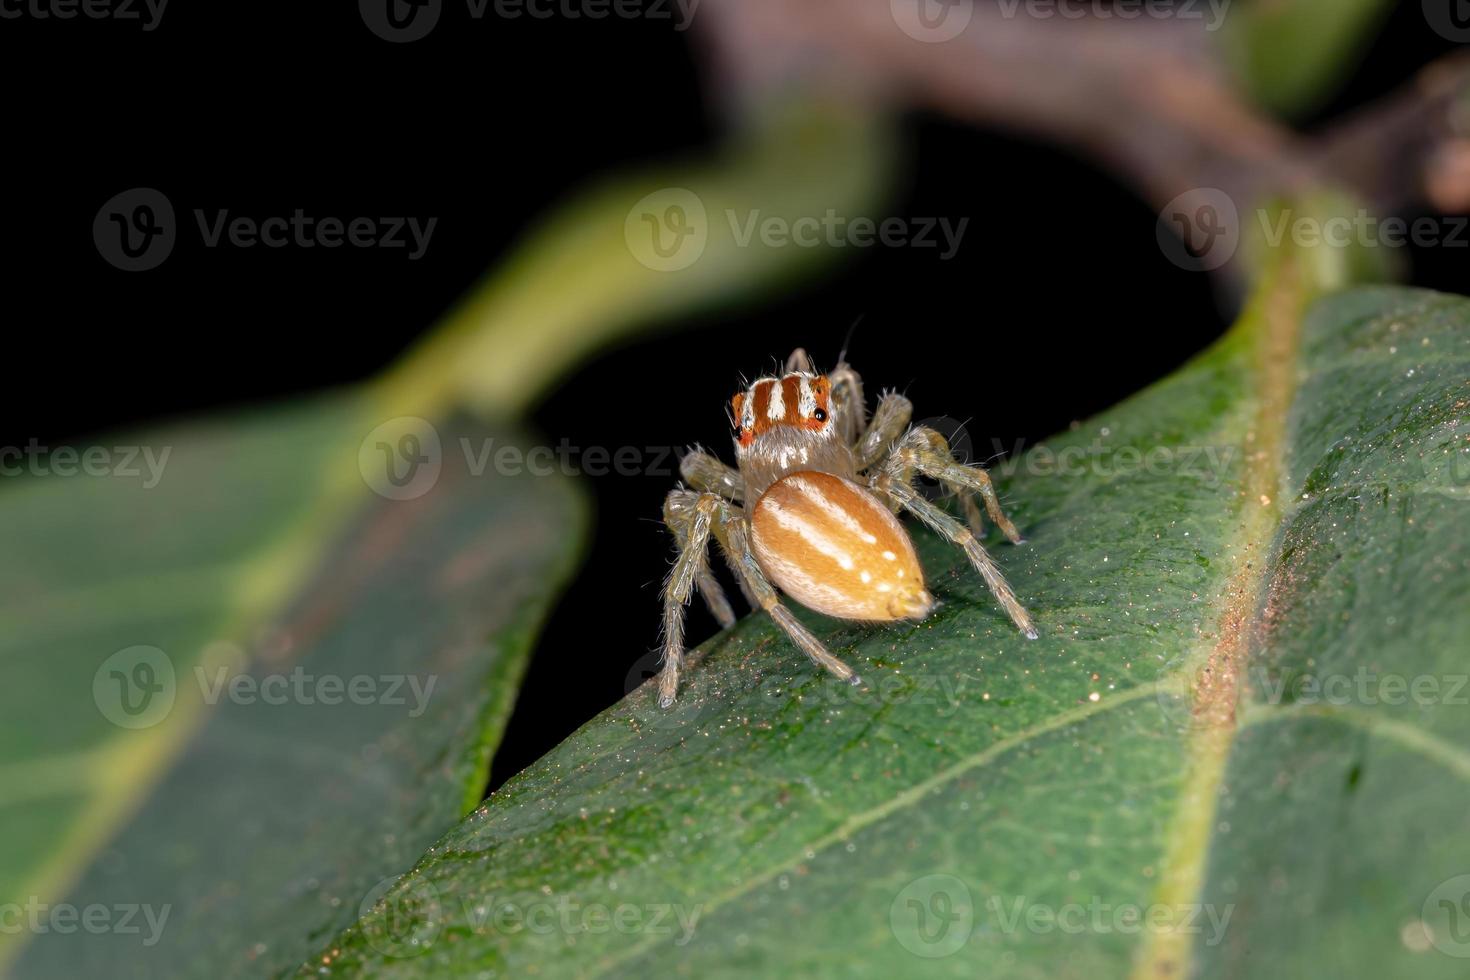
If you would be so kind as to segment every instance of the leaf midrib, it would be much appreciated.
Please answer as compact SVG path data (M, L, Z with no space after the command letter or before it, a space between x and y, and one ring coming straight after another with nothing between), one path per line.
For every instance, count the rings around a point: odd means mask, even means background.
M1254 624L1265 586L1270 546L1291 505L1284 486L1287 414L1299 381L1296 373L1302 320L1310 292L1296 255L1284 255L1266 276L1240 327L1249 342L1255 407L1245 444L1240 525L1230 549L1231 572L1213 604L1218 610L1214 644L1201 655L1191 688L1195 699L1184 758L1190 760L1173 820L1168 828L1156 904L1172 909L1193 904L1201 894L1220 793L1233 743L1240 726L1238 711ZM1168 980L1189 975L1194 940L1188 932L1163 929L1151 932L1141 948L1132 980Z

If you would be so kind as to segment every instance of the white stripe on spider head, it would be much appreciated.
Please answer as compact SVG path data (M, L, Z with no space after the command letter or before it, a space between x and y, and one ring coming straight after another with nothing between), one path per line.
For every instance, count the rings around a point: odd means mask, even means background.
M805 375L799 377L799 414L806 419L814 416L816 406L814 394L811 385L811 379Z
M784 419L785 413L783 386L780 380L775 380L771 383L771 394L766 415L770 420L777 421Z

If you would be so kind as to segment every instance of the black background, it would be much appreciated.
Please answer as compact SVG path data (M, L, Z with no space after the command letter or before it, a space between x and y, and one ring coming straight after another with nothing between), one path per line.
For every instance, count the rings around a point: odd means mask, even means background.
M49 444L165 417L270 400L371 376L409 346L549 208L594 176L697 151L720 138L722 121L704 98L698 38L661 20L472 20L451 0L436 31L415 44L389 45L366 30L354 4L215 3L171 4L154 32L123 21L0 19L0 74L5 90L4 381L0 386L0 445ZM631 339L574 369L534 410L533 422L549 441L585 446L729 446L723 405L742 374L756 374L799 344L829 365L854 319L862 317L849 355L871 386L905 389L922 415L967 419L978 454L1040 438L1109 405L1167 372L1220 335L1227 317L1208 277L1172 266L1156 246L1154 212L1113 177L1062 151L915 114L904 121L905 169L891 215L970 217L961 250L947 263L934 250L867 248L823 278L766 303L689 318ZM657 644L660 584L671 551L657 520L668 477L592 478L598 521L586 562L546 629L492 776L495 786L623 694L630 667ZM377 249L206 249L186 234L161 268L131 275L107 265L92 244L91 221L108 197L137 185L160 188L183 214L197 207L247 215L438 216L429 251L420 261ZM1402 4L1352 81L1315 123L1389 92L1448 45L1426 28L1417 2ZM1413 283L1465 292L1465 252L1446 248L1410 253ZM714 625L696 602L690 640L706 637Z

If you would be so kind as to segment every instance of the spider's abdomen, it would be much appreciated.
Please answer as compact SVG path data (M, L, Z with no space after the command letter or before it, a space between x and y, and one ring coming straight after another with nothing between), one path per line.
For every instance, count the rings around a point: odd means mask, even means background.
M824 472L805 471L788 475L774 482L753 506L750 516L752 549L766 577L795 600L816 611L839 618L876 621L924 617L933 607L912 542L895 516L869 492L849 480Z

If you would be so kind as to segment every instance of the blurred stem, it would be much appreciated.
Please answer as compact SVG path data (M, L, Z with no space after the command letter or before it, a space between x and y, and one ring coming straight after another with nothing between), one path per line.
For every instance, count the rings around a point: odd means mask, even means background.
M1436 204L1470 197L1470 150L1446 160L1445 145L1464 146L1464 124L1453 111L1457 99L1470 89L1470 59L1454 54L1433 64L1404 88L1316 134L1302 134L1262 111L1241 93L1227 66L1226 50L1260 63L1257 73L1276 73L1282 99L1318 98L1353 55L1378 13L1374 0L1288 0L1229 6L1225 43L1208 16L1129 20L1102 17L1016 16L999 4L975 3L962 33L939 43L926 43L900 30L887 0L704 0L701 24L714 48L723 86L745 98L801 78L809 85L844 92L852 101L885 104L896 98L986 127L1023 133L1083 153L1119 174L1158 211L1185 192L1217 187L1243 210L1274 196L1306 194L1327 187L1347 187L1379 214L1389 214L1429 199ZM1274 32L1290 23L1297 44Z
M493 417L522 413L569 365L639 324L667 320L709 304L751 297L835 256L830 248L767 244L758 233L747 237L751 221L818 219L831 211L849 218L869 214L889 183L892 147L883 121L875 114L829 105L802 104L770 112L713 160L614 179L583 193L554 212L403 362L376 383L375 393L390 414L431 414L453 404ZM691 192L698 204L688 208L690 262L685 267L663 272L639 261L647 246L638 236L650 234L643 211L662 221L670 190Z

